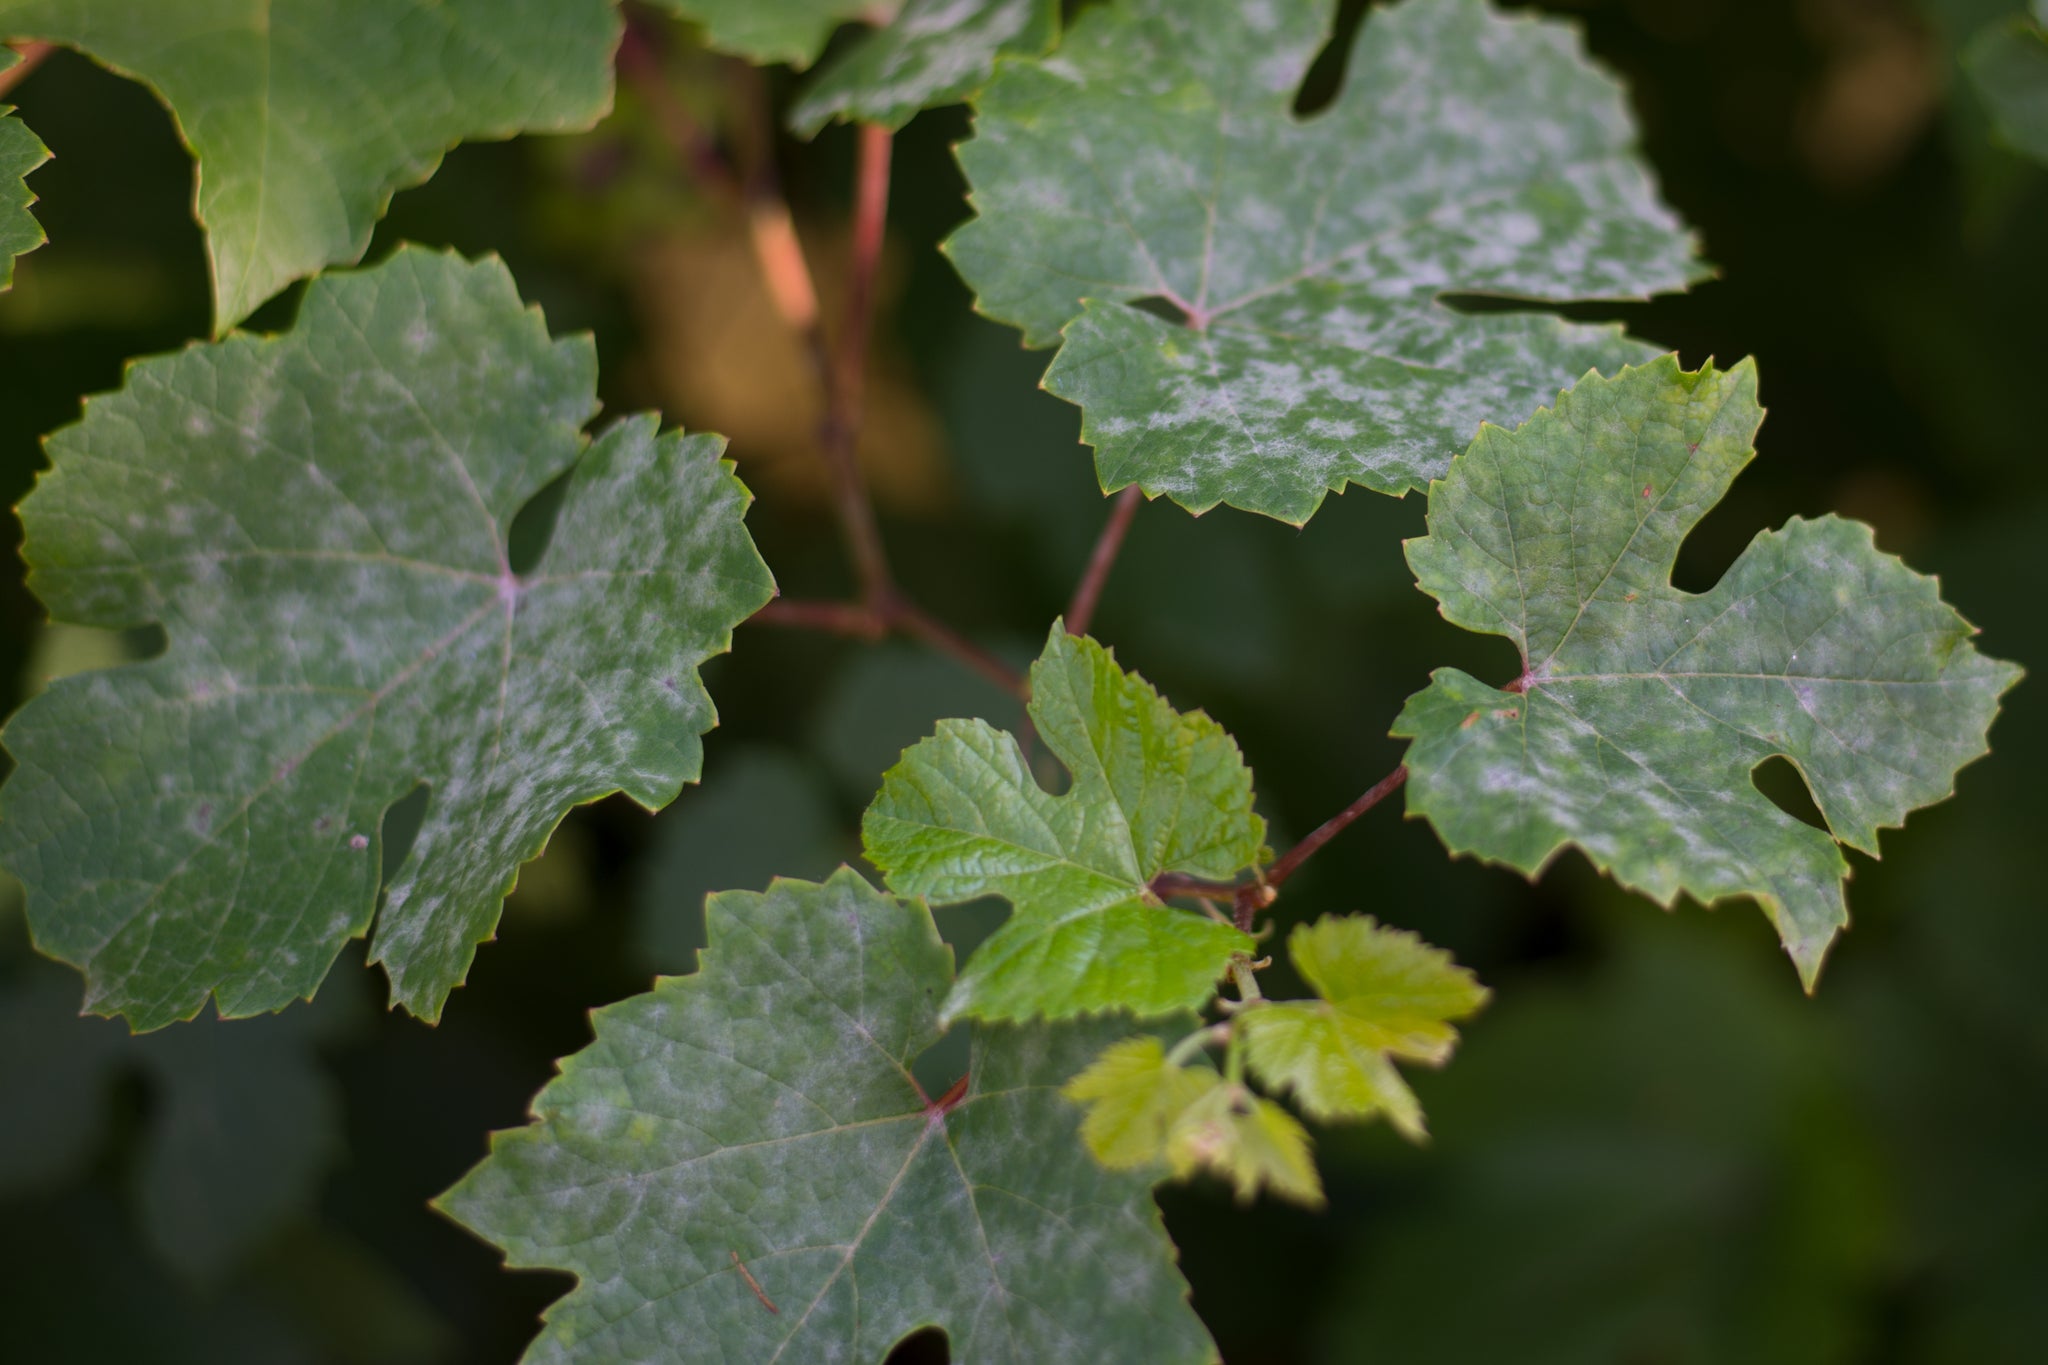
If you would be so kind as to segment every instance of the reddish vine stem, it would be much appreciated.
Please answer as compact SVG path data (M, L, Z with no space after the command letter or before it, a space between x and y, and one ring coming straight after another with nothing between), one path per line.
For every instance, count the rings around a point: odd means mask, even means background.
M4 71L0 71L0 96L5 96L23 79L39 66L55 50L55 45L45 41L26 41L10 45L20 58L16 64Z
M1250 882L1243 884L1207 881L1174 873L1163 873L1149 884L1150 891L1161 900L1171 896L1228 897L1233 901L1234 921L1240 930L1250 932L1258 912L1273 903L1280 887L1318 850L1402 785L1409 774L1404 764L1394 769L1343 810L1319 826Z
M753 618L759 622L872 640L897 632L920 639L1018 696L1028 696L1028 685L1018 673L908 599L894 580L858 457L877 281L884 242L893 146L889 130L865 125L859 131L851 271L844 322L836 350L825 337L814 282L773 162L774 122L765 84L756 68L740 65L733 76L750 117L738 140L742 170L737 172L668 88L648 36L630 27L618 61L621 74L641 91L665 136L696 178L738 199L745 208L752 247L776 312L802 340L826 400L819 442L832 481L834 505L859 581L859 600L849 602L777 600Z
M1079 636L1087 634L1096 607L1142 497L1140 486L1132 484L1117 495L1108 519L1094 546L1082 578L1078 584L1065 617L1068 634Z
M872 641L896 632L913 636L940 650L1021 699L1029 699L1025 681L1002 660L973 643L898 594L879 603L776 599L750 619L757 623L813 630Z

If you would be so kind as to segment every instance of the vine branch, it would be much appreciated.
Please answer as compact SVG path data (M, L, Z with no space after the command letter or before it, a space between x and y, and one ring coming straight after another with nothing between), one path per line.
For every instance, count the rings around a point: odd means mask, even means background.
M1140 487L1133 483L1117 495L1109 516L1094 546L1082 578L1079 582L1065 617L1068 634L1079 636L1086 635L1101 594L1119 553L1142 496Z
M1233 902L1235 926L1248 933L1258 912L1275 902L1279 888L1319 849L1401 786L1409 774L1404 764L1387 774L1342 811L1328 819L1248 883L1216 882L1166 872L1153 879L1148 888L1160 900L1173 896L1229 897Z
M738 172L668 87L648 33L631 25L619 53L619 71L645 98L659 128L696 179L741 201L751 243L777 315L800 337L815 369L826 405L818 440L831 479L834 507L858 581L858 600L847 602L777 600L753 618L758 622L872 640L898 633L919 639L1020 697L1028 697L1028 684L1018 672L943 623L907 597L894 578L858 456L880 263L884 242L894 143L890 130L870 124L859 128L850 272L845 313L836 349L825 335L816 290L773 159L774 120L766 86L757 68L740 64L733 75L748 117L740 131Z

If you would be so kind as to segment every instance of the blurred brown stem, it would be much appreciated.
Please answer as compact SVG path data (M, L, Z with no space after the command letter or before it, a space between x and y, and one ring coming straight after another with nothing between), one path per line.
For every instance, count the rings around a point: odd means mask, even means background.
M1142 496L1140 487L1134 483L1117 494L1108 519L1098 538L1066 614L1065 623L1068 633L1078 636L1086 635L1102 592L1119 553Z

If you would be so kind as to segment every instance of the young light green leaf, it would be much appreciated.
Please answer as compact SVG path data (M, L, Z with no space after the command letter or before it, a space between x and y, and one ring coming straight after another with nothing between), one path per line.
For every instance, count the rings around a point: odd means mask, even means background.
M1012 902L1014 914L970 959L946 1005L947 1016L1026 1020L1122 1009L1146 1016L1199 1007L1209 999L1233 952L1250 950L1253 941L1233 926L1163 906L1148 887L1163 872L1227 879L1264 858L1264 822L1252 811L1251 777L1233 740L1204 713L1176 713L1144 679L1119 669L1111 652L1056 625L1032 670L1030 715L1040 738L1072 775L1072 789L1056 797L1039 785L1015 739L985 722L952 720L903 755L864 816L865 853L897 892L948 904L996 894Z
M1440 474L1480 421L1525 412L1590 366L1613 366L1651 354L1612 328L1570 324L1540 313L1459 314L1440 301L1454 291L1543 300L1634 297L1681 288L1701 274L1689 236L1659 200L1639 159L1621 90L1584 60L1570 27L1496 12L1483 0L1413 0L1367 15L1335 105L1303 122L1289 108L1335 7L1319 0L1202 7L1162 0L1129 0L1088 10L1056 53L1040 61L1008 61L977 101L976 136L959 149L978 214L946 247L987 314L1022 327L1028 345L1062 344L1044 386L1080 406L1106 491L1135 483L1199 513L1222 502L1300 524L1330 491L1355 483L1398 496ZM1171 304L1179 323L1132 305L1152 299Z
M1409 740L1409 811L1429 818L1449 847L1534 874L1569 843L1619 880L1669 906L1682 890L1706 902L1751 895L1772 919L1809 990L1846 913L1839 841L1876 855L1879 830L1950 794L1956 770L1987 750L1986 731L2020 669L1977 653L1973 627L1939 599L1937 583L1876 550L1868 527L1830 517L1760 534L1712 591L1694 596L1669 583L1679 544L1752 457L1751 439L1761 419L1754 364L1684 373L1670 356L1609 379L1592 374L1513 433L1489 426L1431 490L1428 536L1408 543L1408 562L1449 621L1517 643L1523 675L1503 690L1447 668L1408 702L1392 733ZM1830 828L1817 830L1782 812L1753 785L1752 770L1776 754L1796 764Z
M2005 143L2037 160L2048 164L2048 0L2038 0L2033 19L2014 15L1984 28L1962 52L1960 60Z
M372 957L388 966L395 1001L433 1018L492 928L514 876L570 806L620 790L653 809L699 773L702 735L716 719L695 671L774 590L741 522L748 499L712 437L656 436L652 418L623 421L587 450L579 429L594 411L595 355L588 338L553 342L500 263L407 249L375 269L316 281L293 332L271 339L242 336L134 365L123 391L91 400L81 423L49 439L52 468L23 506L33 586L56 618L105 628L161 623L169 651L155 661L61 679L17 714L4 738L19 766L0 794L0 860L24 882L38 946L88 972L87 1006L149 1028L196 1013L211 990L227 1015L273 1010L312 992L346 939L364 932L377 905L382 814L418 783L429 787L423 826L386 888ZM533 573L513 572L507 526L530 497L568 474L551 545Z
M511 1264L570 1270L581 1283L552 1309L525 1360L560 1365L674 1357L710 1362L813 1361L881 1362L902 1336L937 1325L957 1360L1213 1362L1214 1348L1190 1307L1145 1176L1106 1171L1075 1140L1076 1115L1056 1089L1106 1039L1100 1026L975 1027L967 1086L956 1102L929 1100L911 1077L910 1063L941 1035L935 1007L949 980L949 955L924 908L882 895L844 868L823 885L777 880L766 893L722 892L707 903L710 942L700 971L593 1014L595 1038L536 1099L532 1126L494 1136L490 1156L438 1202L447 1212L505 1249Z
M1169 1133L1194 1104L1223 1081L1208 1065L1184 1066L1169 1061L1160 1039L1147 1036L1125 1039L1110 1046L1060 1091L1066 1098L1086 1108L1080 1135L1096 1159L1112 1169L1131 1169L1159 1162L1166 1154Z
M1230 1181L1240 1202L1250 1203L1263 1188L1279 1197L1312 1208L1321 1208L1325 1201L1308 1134L1301 1124L1280 1105L1258 1096L1241 1085L1219 1084L1200 1097L1181 1117L1169 1135L1167 1157L1176 1178L1185 1179L1203 1169Z
M893 20L862 39L818 74L788 114L791 128L809 138L831 120L840 119L900 128L922 109L957 103L981 88L992 75L998 54L1041 54L1056 41L1059 21L1059 0L908 0Z
M1470 972L1410 932L1380 926L1370 917L1325 917L1310 925L1298 925L1288 939L1289 956L1322 1000L1278 1002L1246 1010L1236 1022L1245 1032L1246 1061L1262 1085L1291 1089L1305 1111L1317 1119L1364 1118L1381 1112L1411 1141L1426 1135L1420 1105L1392 1063L1395 1057L1437 1065L1447 1059L1458 1037L1450 1021L1473 1014L1488 996Z
M444 152L462 140L587 128L608 110L619 21L612 0L301 0L276 4L164 3L160 0L0 0L0 31L69 45L148 85L169 107L198 163L196 202L213 269L217 333L224 333L282 287L329 264L360 260L394 191L429 178Z
M29 209L36 201L36 195L26 186L25 177L49 160L50 153L26 124L13 115L12 107L0 103L0 291L12 287L14 260L38 247L48 239ZM16 64L21 58L10 49L0 48L0 71Z

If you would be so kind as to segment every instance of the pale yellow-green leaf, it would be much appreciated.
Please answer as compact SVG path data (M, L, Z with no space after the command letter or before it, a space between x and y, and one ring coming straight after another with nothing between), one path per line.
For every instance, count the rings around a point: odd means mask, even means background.
M1170 1129L1198 1100L1222 1084L1220 1076L1206 1066L1182 1066L1169 1061L1161 1041L1149 1036L1126 1039L1110 1046L1088 1068L1063 1086L1062 1095L1088 1109L1081 1126L1081 1137L1095 1157L1111 1169L1135 1168L1159 1160L1165 1155Z
M1231 1182L1239 1201L1249 1203L1263 1188L1279 1197L1312 1208L1321 1208L1325 1201L1307 1133L1299 1121L1278 1104L1257 1096L1241 1085L1224 1084L1211 1089L1177 1121L1168 1139L1168 1163L1176 1178L1184 1179L1203 1169Z

